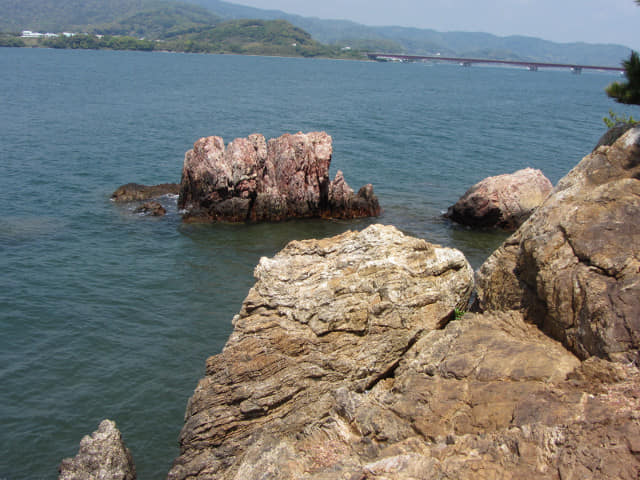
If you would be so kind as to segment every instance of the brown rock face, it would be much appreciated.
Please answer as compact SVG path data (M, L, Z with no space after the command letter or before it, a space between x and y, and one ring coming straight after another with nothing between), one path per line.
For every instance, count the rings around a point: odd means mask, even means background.
M285 463L270 478L293 478L284 473L289 468L303 468L305 463L296 463L297 449L309 447L308 455L318 455L318 462L334 462L330 458L340 456L345 444L332 445L329 437L323 437L322 444L314 445L313 431L322 436L326 420L350 439L352 435L346 419L332 414L344 392L363 394L392 376L403 356L425 333L441 327L451 319L455 308L465 308L472 290L472 269L460 251L435 246L421 240L405 236L393 227L374 225L360 232L350 232L331 239L293 242L272 259L263 258L255 270L257 281L245 300L240 313L234 319L234 331L221 354L210 358L207 363L207 375L199 384L188 405L185 424L180 437L181 453L169 475L172 479L195 478L257 478L269 470L261 470L261 459L254 467L251 459L272 454ZM274 443L273 438L290 440L299 445ZM272 445L277 451L266 452Z
M100 424L98 430L94 432L90 436L86 436L81 440L78 454L73 458L63 460L59 468L59 480L85 480L89 479L102 480L136 480L136 471L131 454L124 444L121 435L114 422L104 419Z
M497 227L509 230L514 230L522 224L545 199L553 188L551 182L538 170L527 168L513 173L486 178L472 187L450 208L445 216L460 224L476 227Z
M477 276L479 306L484 310L521 310L530 321L535 321L549 334L562 342L579 357L584 358L594 355L611 360L640 363L640 221L640 126L628 131L611 146L602 146L586 157L560 182L546 201L526 223L491 256L480 269Z
M318 480L341 479L542 479L615 478L636 480L640 471L640 374L636 368L594 358L583 362L514 311L469 315L452 322L452 309L465 306L471 287L470 268L461 253L404 236L392 227L374 226L359 233L348 233L331 239L293 242L272 259L263 258L255 271L257 281L234 320L234 331L222 353L207 360L207 373L190 400L181 437L181 453L169 474L169 479L295 479Z
M243 222L248 221L277 221L289 218L308 218L317 217L350 218L379 215L380 207L370 184L355 195L345 182L340 171L332 183L329 179L329 170L332 154L332 141L330 136L323 132L313 132L306 134L300 133L293 135L287 134L267 142L262 135L256 134L235 140L225 147L222 137L209 137L198 140L185 156L178 206L189 211L188 217L205 219L211 221Z

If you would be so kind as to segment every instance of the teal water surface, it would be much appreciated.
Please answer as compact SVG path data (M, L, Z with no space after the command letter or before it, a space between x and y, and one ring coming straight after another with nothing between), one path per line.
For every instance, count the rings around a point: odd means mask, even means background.
M231 330L231 320L253 282L252 271L261 256L274 254L292 239L328 236L369 225L369 219L351 222L302 221L257 225L182 225L174 198L163 198L169 214L162 218L142 217L108 199L119 184L179 181L184 152L201 136L220 135L227 141L256 132L272 138L287 132L326 130L334 139L333 173L340 168L353 189L371 181L385 211L377 221L392 224L415 236L462 249L476 268L503 239L503 233L469 231L442 220L441 213L471 185L485 177L528 167L540 168L554 183L592 149L605 127L600 119L612 108L621 113L634 113L608 100L602 89L617 77L608 74L473 67L205 55L29 49L0 49L0 271L0 452L0 480L55 478L61 458L75 455L81 437L95 429L102 418L115 419L134 455L140 479L164 478L178 450L177 441L187 400L202 374L206 357L220 351Z

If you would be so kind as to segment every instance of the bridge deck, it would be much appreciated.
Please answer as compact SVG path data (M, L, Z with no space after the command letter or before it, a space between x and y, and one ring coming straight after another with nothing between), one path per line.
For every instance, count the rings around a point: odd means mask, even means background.
M456 57L434 56L402 55L395 54L369 53L367 55L370 59L375 60L386 59L412 61L425 61L423 60L453 62L469 65L476 63L479 64L495 64L519 66L528 67L533 69L542 68L567 68L575 71L588 70L613 71L624 72L624 69L620 67L598 66L591 65L571 64L554 63L546 62L520 61L489 59L466 58Z

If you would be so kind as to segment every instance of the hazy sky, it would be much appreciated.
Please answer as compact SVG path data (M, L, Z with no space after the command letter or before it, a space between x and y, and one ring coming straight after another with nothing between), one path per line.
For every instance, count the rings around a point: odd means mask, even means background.
M428 28L440 31L471 31L491 33L502 36L518 34L538 37L559 42L617 43L640 50L640 6L632 0L395 0L391 1L379 0L228 0L234 3L269 9L276 9L291 13L328 19L346 19L369 25L395 25Z

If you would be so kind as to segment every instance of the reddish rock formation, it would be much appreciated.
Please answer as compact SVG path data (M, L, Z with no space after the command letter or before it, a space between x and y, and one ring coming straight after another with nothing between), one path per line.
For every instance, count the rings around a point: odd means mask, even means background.
M550 196L534 215L483 264L477 275L479 307L484 310L521 310L530 321L538 324L553 337L561 341L582 359L594 355L609 359L640 364L640 157L640 126L628 131L611 146L602 146L586 157L560 181Z
M514 230L522 224L545 199L553 188L551 182L538 170L527 168L511 174L506 174L487 178L471 187L458 201L455 205L451 206L445 216L460 224L476 227L497 227L509 230Z
M350 218L380 215L380 208L372 187L368 184L356 196L345 182L340 171L332 183L329 179L329 170L332 154L332 141L330 136L323 132L314 132L306 134L300 133L293 135L287 134L267 142L262 135L256 134L234 140L226 148L221 137L209 137L198 140L185 156L178 206L188 211L186 218L200 218L210 221L242 222L277 221L292 218L310 218L317 217Z

